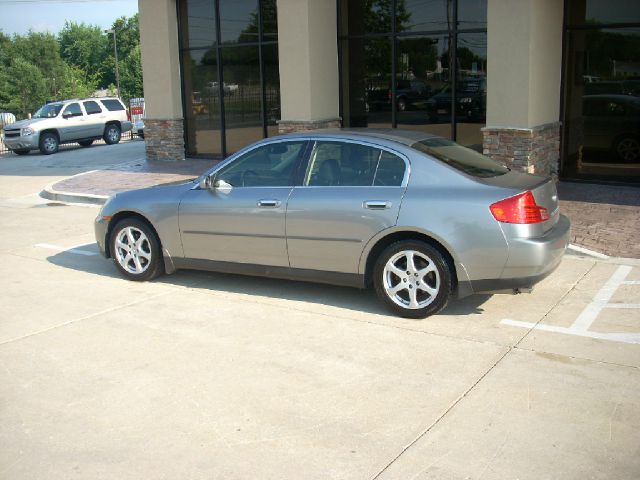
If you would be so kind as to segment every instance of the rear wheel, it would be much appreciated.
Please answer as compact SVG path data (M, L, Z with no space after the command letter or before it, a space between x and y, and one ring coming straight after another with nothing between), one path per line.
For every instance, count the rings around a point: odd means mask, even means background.
M374 287L379 298L387 307L400 316L408 318L423 318L437 313L446 306L450 297L452 286L452 275L450 267L444 257L439 250L432 246L423 242L414 240L406 240L397 242L387 247L377 259L374 269Z
M43 154L48 155L53 154L57 152L59 147L59 142L58 138L56 134L49 132L40 135L39 145L39 149Z
M104 141L108 144L117 144L120 140L121 136L121 132L120 127L116 124L110 124L105 127L104 137L103 135Z
M28 149L17 149L12 151L18 155L26 155L28 154L30 150Z
M147 223L136 218L126 218L117 223L110 236L110 252L116 266L121 273L130 280L141 281L147 281L163 274L163 264L160 245L155 233Z
M631 137L623 137L617 141L614 148L617 155L620 160L626 163L637 163L640 159L640 142L638 139Z
M86 140L82 141L77 142L83 147L90 147L92 145L93 141L94 140Z

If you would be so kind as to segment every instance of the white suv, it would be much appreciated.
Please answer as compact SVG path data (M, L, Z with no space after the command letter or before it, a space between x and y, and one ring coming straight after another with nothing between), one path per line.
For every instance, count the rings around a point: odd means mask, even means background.
M122 133L131 130L132 124L128 119L125 105L116 97L101 98L75 99L49 103L40 108L31 119L17 122L5 127L4 132L4 142L7 147L18 155L26 155L29 151L38 149L44 154L52 154L57 152L60 144L65 143L77 142L84 147L88 147L97 139L103 138L107 144L119 143Z

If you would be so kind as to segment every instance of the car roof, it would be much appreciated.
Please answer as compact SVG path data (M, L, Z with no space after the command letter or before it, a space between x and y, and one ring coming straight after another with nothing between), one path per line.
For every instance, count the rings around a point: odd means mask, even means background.
M340 129L337 128L333 129L321 129L284 135L291 138L310 137L308 136L334 138L339 137L344 139L359 140L373 139L390 141L410 146L419 141L431 138L438 138L438 136L432 134L410 130L399 129L353 128Z

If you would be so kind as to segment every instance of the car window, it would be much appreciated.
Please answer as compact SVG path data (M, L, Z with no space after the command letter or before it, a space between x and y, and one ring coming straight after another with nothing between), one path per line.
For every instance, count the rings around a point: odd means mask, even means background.
M235 187L264 187L289 186L293 185L293 176L295 164L306 141L297 142L279 142L258 147L242 155L220 170L215 176L215 180L222 180Z
M83 114L79 104L77 103L72 103L68 105L67 106L63 112L63 116L67 117L71 117L82 116Z
M404 178L406 167L404 160L396 155L383 150L375 173L374 182L374 186L401 186Z
M349 143L335 142L324 142L320 141L315 143L310 159L305 179L305 186L369 186L373 184L373 179L380 154L380 150L362 145Z
M124 110L124 106L121 103L121 102L115 99L104 99L106 100L101 100L102 104L110 111L120 111Z
M102 112L102 110L96 101L87 101L83 103L84 107L87 114L87 115L98 114Z
M33 116L33 118L52 118L56 117L60 112L62 108L62 104L47 104L40 108Z

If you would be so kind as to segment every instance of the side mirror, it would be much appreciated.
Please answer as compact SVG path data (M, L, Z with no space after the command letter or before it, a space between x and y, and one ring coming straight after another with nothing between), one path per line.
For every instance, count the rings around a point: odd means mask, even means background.
M199 184L199 188L202 189L211 189L212 187L212 178L210 175L206 175L200 180Z
M62 119L67 119L72 117L74 115L71 113L65 112L66 113L63 113L62 117L64 118Z

